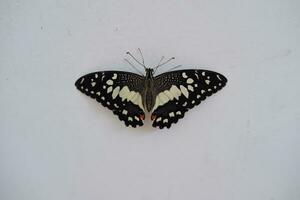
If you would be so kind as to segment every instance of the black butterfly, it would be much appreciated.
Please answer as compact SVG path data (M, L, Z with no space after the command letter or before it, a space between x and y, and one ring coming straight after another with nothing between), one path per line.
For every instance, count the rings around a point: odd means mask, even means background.
M75 86L82 92L100 102L104 107L108 107L114 114L118 116L120 120L125 122L126 126L130 125L133 127L142 126L146 111L152 112L151 119L153 122L152 126L162 128L167 127L169 129L172 123L176 123L179 119L184 117L185 112L197 105L207 97L215 93L226 85L227 79L222 75L212 71L197 69L191 69L171 71L155 76L154 75L156 69L174 58L172 58L162 64L158 64L155 68L146 68L143 59L143 64L138 61L128 52L127 53L131 56L140 64L145 68L146 75L141 75L133 73L120 71L103 71L91 73L83 76L76 81Z

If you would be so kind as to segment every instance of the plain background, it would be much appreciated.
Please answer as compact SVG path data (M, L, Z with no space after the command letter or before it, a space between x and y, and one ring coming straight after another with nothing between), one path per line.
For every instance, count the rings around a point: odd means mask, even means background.
M300 4L298 0L257 0L247 1L229 0L225 1L207 0L190 1L94 0L81 1L77 0L0 0L0 96L0 200L67 200L95 199L112 200L118 199L139 200L201 200L296 200L300 199L300 134L300 93L300 69ZM135 54L138 47L142 48L148 66L156 65L162 55L168 57L175 56L177 60L160 69L160 73L180 64L187 68L203 68L220 72L228 78L228 86L205 101L199 106L188 112L186 116L170 129L160 130L152 128L148 118L145 126L137 129L126 128L112 113L74 88L74 81L83 74L95 71L114 69L128 71L134 71L123 59L127 50Z

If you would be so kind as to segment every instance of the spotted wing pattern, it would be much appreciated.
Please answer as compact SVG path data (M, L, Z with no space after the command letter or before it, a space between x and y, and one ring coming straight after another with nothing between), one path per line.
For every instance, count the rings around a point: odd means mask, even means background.
M179 119L184 117L185 112L197 105L207 97L215 93L226 85L227 79L222 75L218 73L212 71L204 70L178 70L164 73L155 77L154 83L155 93L157 94L154 107L152 111L151 119L153 119L153 127L165 128L164 127L170 128L172 123L176 123Z
M105 107L113 111L114 114L118 116L121 121L124 121L126 126L130 126L134 127L138 126L142 126L145 115L143 106L142 101L142 94L144 82L144 77L137 74L127 72L117 71L104 71L100 72L96 72L85 75L81 77L76 81L75 86L82 92L88 96L95 99L99 102Z

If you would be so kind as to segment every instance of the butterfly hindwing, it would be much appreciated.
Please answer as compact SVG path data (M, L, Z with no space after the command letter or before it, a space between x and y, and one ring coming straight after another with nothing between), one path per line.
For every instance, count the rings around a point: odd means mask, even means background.
M126 126L132 125L132 127L141 126L143 125L143 120L145 115L143 106L142 101L142 96L144 77L134 73L118 71L104 71L100 72L96 72L85 75L81 77L77 80L75 84L78 89L82 92L101 103L105 107L109 108L114 114L118 115L119 119L125 122Z
M207 97L215 93L226 85L227 79L222 75L218 73L212 71L204 70L178 70L164 73L155 77L154 84L155 92L157 95L155 100L155 104L152 112L153 126L161 128L167 127L168 129L172 123L176 123L179 119L184 117L185 112L197 105Z

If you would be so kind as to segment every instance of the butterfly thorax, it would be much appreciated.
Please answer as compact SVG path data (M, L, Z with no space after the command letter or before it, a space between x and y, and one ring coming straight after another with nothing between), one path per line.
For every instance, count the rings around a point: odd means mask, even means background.
M155 103L155 96L153 86L153 78L154 80L153 73L153 69L149 68L146 69L145 84L145 91L143 96L142 99L144 107L146 107L146 108L149 113L152 109Z

